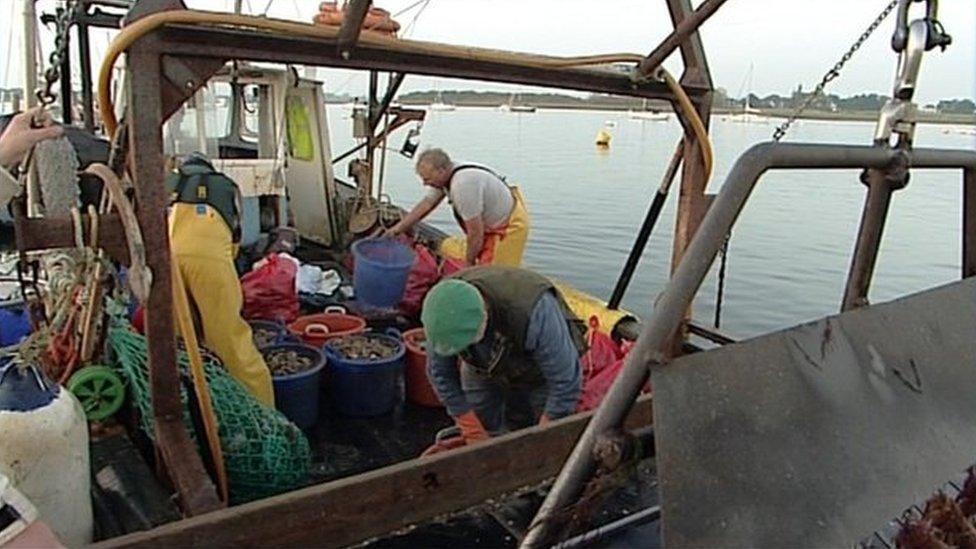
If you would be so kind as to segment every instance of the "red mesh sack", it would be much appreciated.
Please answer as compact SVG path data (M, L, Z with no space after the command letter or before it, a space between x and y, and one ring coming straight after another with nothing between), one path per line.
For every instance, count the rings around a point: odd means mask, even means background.
M450 275L464 268L464 261L456 258L445 257L441 266L441 275L445 277Z
M415 259L408 276L403 297L399 305L400 310L407 315L415 315L420 312L423 300L427 292L440 278L437 260L427 247L421 244L414 244Z
M297 319L299 312L299 303L295 285L295 279L298 267L295 263L276 254L269 254L260 265L256 267L242 277L241 282L244 300L243 313L244 318L279 321L287 323Z
M576 411L588 411L598 407L623 366L624 359L632 346L632 342L617 343L606 333L600 331L599 321L595 315L589 318L589 328L587 334L588 350L581 358L581 365L583 372L583 387L580 399Z

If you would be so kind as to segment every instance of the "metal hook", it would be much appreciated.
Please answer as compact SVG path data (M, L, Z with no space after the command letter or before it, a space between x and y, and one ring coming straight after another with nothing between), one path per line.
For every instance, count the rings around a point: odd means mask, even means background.
M916 87L921 63L924 53L936 47L944 49L951 41L951 37L946 33L937 19L937 0L899 0L896 29L892 39L892 47L899 55L892 98L882 107L875 132L875 143L888 145L893 134L898 134L897 146L901 148L909 148L913 141L916 122L917 108L912 101ZM912 3L926 1L926 16L908 23L908 12Z
M927 27L928 35L925 42L925 52L938 47L944 50L951 42L951 36L945 33L937 18L938 6L938 0L900 0L898 8L897 21L891 44L894 51L900 53L907 49L910 41L911 27L915 22L921 22ZM908 23L908 15L911 3L926 1L926 14L924 18Z

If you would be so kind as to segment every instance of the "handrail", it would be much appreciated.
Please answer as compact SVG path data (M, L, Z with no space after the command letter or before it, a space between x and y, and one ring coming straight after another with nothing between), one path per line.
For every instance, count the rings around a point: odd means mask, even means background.
M766 142L751 147L736 162L694 236L665 290L657 302L650 317L618 376L572 452L539 510L521 547L538 547L548 541L551 518L576 498L594 470L593 446L599 436L619 425L649 377L651 367L666 364L664 348L683 321L686 312L731 229L762 174L773 168L787 169L886 168L901 155L908 155L908 165L914 168L961 168L966 170L965 186L976 186L976 150L917 149L907 152L874 146L802 144Z

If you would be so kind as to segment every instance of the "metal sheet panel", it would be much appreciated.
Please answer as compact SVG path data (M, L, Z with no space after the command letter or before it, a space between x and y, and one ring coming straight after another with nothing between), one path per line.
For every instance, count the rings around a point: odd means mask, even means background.
M653 372L655 429L665 545L674 547L739 546L771 547L851 545L880 527L914 501L921 501L976 459L976 277L884 304L849 312L723 348L681 358Z

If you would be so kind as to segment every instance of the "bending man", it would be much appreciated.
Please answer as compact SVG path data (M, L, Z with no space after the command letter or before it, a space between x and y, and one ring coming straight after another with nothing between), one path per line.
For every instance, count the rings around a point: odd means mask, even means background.
M455 217L465 234L464 238L451 237L442 242L440 251L442 255L463 259L466 266L489 265L520 266L529 228L529 219L521 192L517 187L510 187L502 177L486 167L474 164L456 164L442 149L428 149L419 155L416 165L416 172L426 186L431 187L426 196L398 223L387 230L387 234L394 235L408 231L437 207L446 196L451 205Z
M177 262L191 301L200 315L204 342L217 354L232 376L242 383L259 401L269 406L275 405L270 371L253 342L251 328L240 316L243 301L241 287L233 262L240 236L240 204L239 189L234 181L216 170L206 157L196 152L187 158L177 172L167 178L167 187L173 197L169 220L170 238L173 260Z
M505 432L510 427L522 427L563 417L574 413L581 391L580 355L583 349L585 328L572 314L554 286L545 278L528 270L506 267L487 266L465 269L435 285L425 298L421 317L428 342L427 373L438 395L460 430L463 443L467 444ZM435 444L427 453L434 453L461 444L456 442ZM514 413L519 408L532 415L518 419Z

